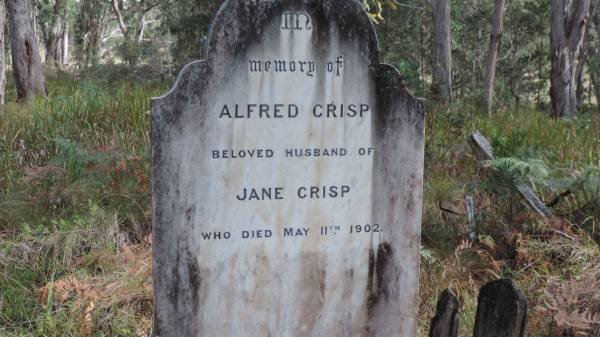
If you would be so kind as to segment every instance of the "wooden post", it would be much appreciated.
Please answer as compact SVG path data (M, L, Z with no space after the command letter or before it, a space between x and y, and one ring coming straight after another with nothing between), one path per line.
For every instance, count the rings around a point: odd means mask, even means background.
M459 303L457 298L453 292L448 288L441 293L437 303L436 313L432 320L430 328L429 337L456 337L458 334L458 313Z
M466 208L468 224L469 239L472 241L476 241L477 235L475 225L474 202L473 197L469 195L469 196L466 197Z
M522 292L514 283L511 279L506 278L487 283L480 291L473 337L523 337L526 323L528 305L527 300Z

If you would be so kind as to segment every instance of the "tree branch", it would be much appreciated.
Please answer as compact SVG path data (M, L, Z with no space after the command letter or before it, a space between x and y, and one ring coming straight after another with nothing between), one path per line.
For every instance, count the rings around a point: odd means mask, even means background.
M119 26L126 40L130 39L128 30L123 19L123 17L120 9L119 6L118 0L112 0L112 7L115 14L117 18Z
M160 4L151 4L153 5L149 5L148 8L145 9L144 12L146 14L155 8L160 6Z

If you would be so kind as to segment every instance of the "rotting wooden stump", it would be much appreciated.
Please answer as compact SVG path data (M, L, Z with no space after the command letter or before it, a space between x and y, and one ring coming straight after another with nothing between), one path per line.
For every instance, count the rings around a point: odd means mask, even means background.
M435 317L432 320L430 328L429 337L456 337L458 334L458 315L459 303L455 294L449 289L445 289L441 294L438 300Z
M525 329L528 305L527 300L521 290L516 286L512 280L506 278L487 283L480 291L473 337L523 337Z

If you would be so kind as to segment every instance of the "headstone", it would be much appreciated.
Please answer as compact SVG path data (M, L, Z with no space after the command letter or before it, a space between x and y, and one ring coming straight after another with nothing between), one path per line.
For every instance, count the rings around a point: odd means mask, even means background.
M476 316L476 319L473 337L523 337L526 325L528 305L527 300L522 292L514 283L511 279L506 278L487 283L480 291Z
M457 337L459 324L458 316L459 304L457 297L450 289L445 289L440 296L437 303L436 313L432 320L430 328L429 337Z
M541 216L545 218L552 216L552 212L537 196L528 185L519 181L515 181L515 187L521 196L522 196L529 206ZM477 157L481 160L492 160L496 159L491 144L478 130L469 137L469 142Z
M155 336L254 337L416 336L416 323L424 149L424 112L422 102L409 95L397 70L380 62L375 31L359 0L317 0L291 1L228 0L222 5L213 22L207 42L206 60L189 63L181 72L171 92L152 101Z

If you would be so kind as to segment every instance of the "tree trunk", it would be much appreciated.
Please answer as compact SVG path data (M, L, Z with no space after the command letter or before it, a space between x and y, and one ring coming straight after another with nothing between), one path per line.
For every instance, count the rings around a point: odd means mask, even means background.
M433 26L434 26L433 47L432 92L434 99L444 103L450 103L452 99L452 84L451 71L452 67L451 56L450 7L450 0L432 0Z
M145 0L140 0L137 11L137 20L136 39L135 39L137 44L141 43L143 39L145 27L145 16L146 12L145 5Z
M6 76L5 41L5 31L6 9L6 0L0 0L0 105L5 105L5 98Z
M580 111L582 109L584 102L585 90L584 75L585 61L586 57L585 55L586 51L585 44L585 37L584 39L584 46L581 51L580 57L577 63L576 74L575 73L576 83L576 111Z
M590 29L592 25L591 22L587 22L584 30L584 34L582 38L582 44L580 53L577 61L576 78L576 93L577 111L580 111L583 107L585 100L585 66L587 62L589 50L589 41ZM588 17L591 16L592 8L591 4L590 7Z
M551 56L552 60L551 73L551 93L552 106L551 115L556 118L565 117L571 117L577 112L576 82L577 70L577 65L583 42L583 38L589 14L590 0L575 0L569 1L569 6L567 6L567 0L551 0Z
M68 65L69 61L69 28L67 12L65 10L65 13L63 21L64 23L62 39L62 56L61 63L64 65Z
M594 92L594 94L596 98L597 104L599 104L600 106L600 79L596 74L592 72L590 75L591 75L591 81L593 86Z
M503 21L505 9L505 0L495 0L495 6L494 15L489 47L486 69L484 80L484 89L485 101L488 113L491 114L493 103L494 82L495 78L497 61L499 48L504 29Z
M597 105L600 105L600 14L599 5L595 0L590 7L590 16L588 34L586 38L587 52L586 62L588 66L588 70L590 77L592 89L590 93L590 97L595 96Z
M34 31L32 16L32 5L30 0L8 0L8 10L10 22L10 35L14 78L17 90L17 96L19 100L25 99L35 94L46 96L45 80L39 50L37 38Z
M63 22L66 4L66 0L56 0L53 11L50 29L49 34L46 44L46 62L50 61L56 63L56 64L60 63L60 55L62 51L60 48L60 44L62 37L65 22Z
M86 46L86 66L94 66L99 63L100 59L100 46L102 30L102 26L103 16L98 21L94 21L90 29L89 35Z
M113 11L116 17L117 17L117 21L120 29L123 35L125 40L128 41L130 40L130 36L129 31L124 21L122 13L121 14L122 5L119 5L119 4L118 0L112 0L112 5Z
M90 11L96 6L101 4L95 1L86 0L84 3L85 7L88 11L86 20L86 25L85 29L87 32L87 36L84 42L85 48L85 67L96 66L100 61L101 56L100 51L102 32L102 28L104 24L106 13L106 8L101 6L99 11L91 13Z

